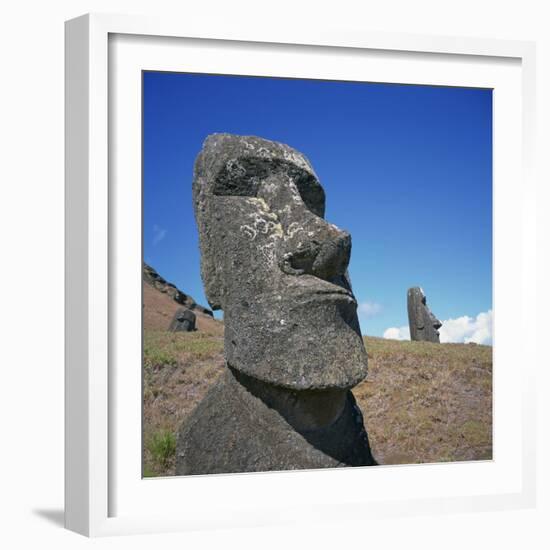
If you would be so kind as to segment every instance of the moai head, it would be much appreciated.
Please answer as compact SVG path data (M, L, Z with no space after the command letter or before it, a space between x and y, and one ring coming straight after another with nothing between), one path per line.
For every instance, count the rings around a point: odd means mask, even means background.
M176 332L191 332L195 330L195 325L196 317L194 313L188 309L184 308L179 308L175 313L169 328L169 330Z
M286 145L258 138L216 133L208 137L196 161L193 186L194 205L200 240L202 278L211 308L224 310L226 360L231 367L257 379L290 389L352 388L367 375L367 358L356 313L357 304L352 292L347 272L351 249L351 238L349 234L324 220L325 194L309 162L302 154Z
M408 314L411 340L416 341L422 341L439 342L439 334L438 330L443 324L437 319L428 307L426 301L426 297L423 291L420 287L413 287L408 290L407 297Z

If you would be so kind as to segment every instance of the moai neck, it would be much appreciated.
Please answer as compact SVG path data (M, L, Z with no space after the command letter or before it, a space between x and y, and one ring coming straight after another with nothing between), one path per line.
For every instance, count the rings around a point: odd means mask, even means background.
M303 390L297 391L270 384L251 377L231 367L229 368L235 380L256 397L260 399L269 407L275 410L296 430L300 432L307 432L327 428L339 419L345 408L348 390L339 388L324 390Z

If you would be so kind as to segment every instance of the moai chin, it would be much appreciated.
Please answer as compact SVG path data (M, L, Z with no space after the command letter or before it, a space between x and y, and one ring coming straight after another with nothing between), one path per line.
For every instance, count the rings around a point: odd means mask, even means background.
M359 328L355 302L347 272L351 249L351 235L324 220L325 193L307 158L289 146L256 137L216 134L208 136L194 166L193 197L201 251L201 274L211 308L224 310L226 371L180 429L177 448L176 474L195 474L277 470L374 465L361 413L350 390L367 376L367 356Z
M442 326L441 321L435 317L427 305L426 301L426 297L421 287L413 287L408 290L407 295L407 304L411 341L426 341L438 343L440 342L438 329Z

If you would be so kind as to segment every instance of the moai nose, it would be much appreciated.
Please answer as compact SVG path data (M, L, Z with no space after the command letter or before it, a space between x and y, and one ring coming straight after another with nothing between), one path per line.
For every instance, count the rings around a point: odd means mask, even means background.
M427 308L428 310L428 314L432 325L435 330L439 329L442 325L441 321L437 318L429 308Z
M263 184L258 194L278 217L283 229L283 239L279 252L279 265L283 272L294 275L309 274L330 281L344 277L349 263L351 251L351 236L314 213L304 200L292 178L287 174L278 174L267 179Z
M308 274L327 280L334 280L345 275L349 263L351 251L351 236L347 232L336 229L332 226L329 231L322 229L314 233L314 237L305 243L301 241L289 243L282 258L281 268L284 272L295 275Z

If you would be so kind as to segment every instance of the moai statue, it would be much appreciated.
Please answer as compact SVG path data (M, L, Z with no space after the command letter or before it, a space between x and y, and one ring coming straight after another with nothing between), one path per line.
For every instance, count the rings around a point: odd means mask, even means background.
M324 220L325 194L308 160L300 153L286 145L255 137L215 134L208 137L195 163L193 190L195 215L199 231L202 279L211 308L224 310L225 337L224 348L227 370L179 430L175 473L182 475L375 465L361 413L350 390L367 376L367 355L359 328L356 307L347 272L351 249L351 235Z
M408 290L407 295L407 304L411 341L426 341L440 343L438 330L443 324L437 319L428 307L426 303L426 297L423 291L420 287L413 287Z
M186 308L178 308L178 310L176 311L169 327L169 330L173 332L191 332L196 330L196 315L190 310Z

